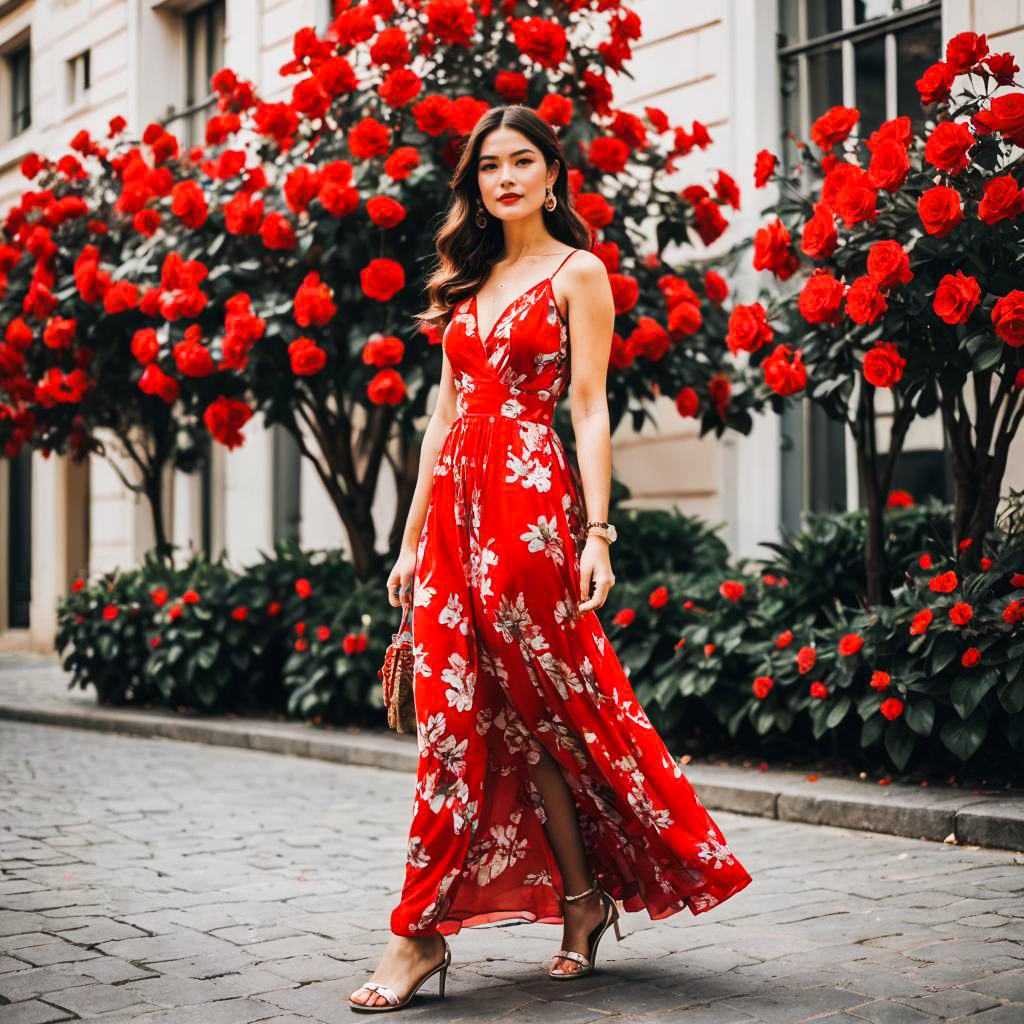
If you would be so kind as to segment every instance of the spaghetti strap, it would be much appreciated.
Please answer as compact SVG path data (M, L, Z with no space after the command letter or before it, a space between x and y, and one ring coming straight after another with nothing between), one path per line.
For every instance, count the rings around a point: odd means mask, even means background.
M573 249L566 256L556 269L550 276L552 280L561 268L575 252L580 251L579 249Z

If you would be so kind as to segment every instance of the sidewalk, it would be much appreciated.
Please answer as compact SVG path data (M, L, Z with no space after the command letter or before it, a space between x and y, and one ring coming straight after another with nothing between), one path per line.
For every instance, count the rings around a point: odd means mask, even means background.
M953 787L922 787L818 776L811 782L806 772L781 770L761 771L692 761L683 770L707 808L787 821L836 827L965 845L1024 851L1024 795L999 789L966 790ZM378 733L334 731L298 723L234 717L186 715L164 709L138 710L103 708L96 704L94 691L71 690L55 656L0 653L0 719L58 725L150 738L157 737L270 752L360 766L415 772L418 754L415 738L382 730Z

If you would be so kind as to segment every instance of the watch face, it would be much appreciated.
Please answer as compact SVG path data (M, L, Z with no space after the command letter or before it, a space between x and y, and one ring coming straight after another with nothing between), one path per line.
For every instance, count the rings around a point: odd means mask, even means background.
M616 529L614 525L609 525L608 529L608 533L610 541L614 542L617 537L617 533Z

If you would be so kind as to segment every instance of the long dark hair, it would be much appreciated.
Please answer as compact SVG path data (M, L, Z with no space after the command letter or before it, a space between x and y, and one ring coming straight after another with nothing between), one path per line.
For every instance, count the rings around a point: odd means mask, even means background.
M427 280L426 287L430 305L415 318L423 325L440 326L455 305L464 297L475 292L487 276L489 265L504 248L503 230L499 221L489 215L487 227L481 228L475 223L476 201L480 194L475 176L482 139L495 128L509 127L522 133L540 150L548 169L556 159L559 171L551 189L558 201L554 212L542 207L543 223L552 236L576 248L591 249L591 229L576 211L569 191L566 158L560 142L549 124L530 108L518 103L492 107L479 120L464 145L450 182L453 198L445 219L435 236L438 264Z

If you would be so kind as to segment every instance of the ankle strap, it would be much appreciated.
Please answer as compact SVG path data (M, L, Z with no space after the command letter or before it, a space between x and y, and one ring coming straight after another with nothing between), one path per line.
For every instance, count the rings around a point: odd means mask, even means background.
M565 902L571 902L585 897L596 891L598 883L595 878L591 887L581 893L572 896L568 895L564 896Z

